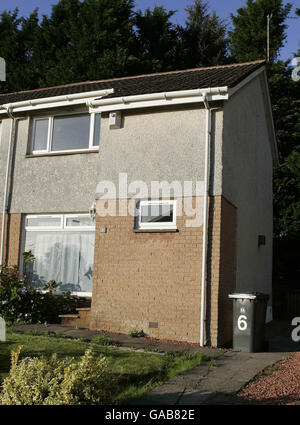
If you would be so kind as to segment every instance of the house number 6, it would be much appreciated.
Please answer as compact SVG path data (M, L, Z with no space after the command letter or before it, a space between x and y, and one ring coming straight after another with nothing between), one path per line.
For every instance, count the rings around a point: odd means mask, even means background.
M238 329L241 331L245 331L247 328L247 316L243 315L240 315L238 319Z

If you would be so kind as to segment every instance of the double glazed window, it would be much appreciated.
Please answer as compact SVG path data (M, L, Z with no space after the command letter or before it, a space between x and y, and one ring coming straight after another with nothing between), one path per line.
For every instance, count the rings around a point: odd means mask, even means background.
M138 229L144 230L165 229L176 229L176 200L167 200L165 201L140 201L137 206L137 225Z
M81 114L61 115L38 118L34 118L32 125L31 150L31 154L39 154L55 152L77 151L81 151L98 149L99 145L100 131L100 114L91 113L93 114L84 113L86 114Z
M68 214L66 215L29 215L25 217L25 241L24 252L31 250L35 258L34 263L27 263L25 270L30 281L32 287L42 290L47 282L54 279L58 285L58 292L68 291L78 295L90 295L92 292L92 283L94 248L95 225L88 214Z

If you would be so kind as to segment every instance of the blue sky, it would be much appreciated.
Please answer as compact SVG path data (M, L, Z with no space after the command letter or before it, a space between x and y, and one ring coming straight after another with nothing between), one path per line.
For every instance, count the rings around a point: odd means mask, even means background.
M40 15L45 14L49 15L51 12L51 5L58 3L58 0L0 0L0 13L5 10L12 10L16 7L19 6L20 15L26 16L36 8L39 8ZM173 23L184 24L186 16L185 8L193 1L191 0L135 0L136 8L144 10L148 7L151 9L155 6L163 6L168 10L172 9L177 11L173 18ZM300 18L296 19L290 19L287 21L288 27L286 44L281 51L281 59L286 60L293 57L293 53L297 52L298 48L300 48L300 39L299 32ZM230 24L230 13L235 13L238 8L243 6L246 2L246 0L208 0L211 9L216 11L218 16L226 20L227 23ZM294 6L290 16L295 16L294 12L295 8L300 8L300 0L290 0ZM288 0L284 0L284 4L288 2Z

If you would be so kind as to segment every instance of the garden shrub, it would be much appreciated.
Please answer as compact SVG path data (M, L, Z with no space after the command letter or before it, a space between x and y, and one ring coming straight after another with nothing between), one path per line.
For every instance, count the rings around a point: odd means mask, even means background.
M76 302L74 298L68 293L64 293L57 295L53 293L58 285L53 281L48 282L44 289L47 292L43 293L30 287L30 285L25 276L21 276L17 267L11 267L4 265L0 267L0 314L8 324L12 324L20 322L35 323L55 323L59 322L58 315L71 313L75 312ZM24 257L26 261L33 261L28 253Z
M2 389L0 396L0 405L94 405L111 404L113 400L114 381L108 372L106 357L101 356L95 357L91 348L87 350L79 362L71 358L58 359L55 354L49 359L43 357L25 358L19 361L19 355L22 347L19 347L17 351L12 353L11 369L9 375L3 380Z

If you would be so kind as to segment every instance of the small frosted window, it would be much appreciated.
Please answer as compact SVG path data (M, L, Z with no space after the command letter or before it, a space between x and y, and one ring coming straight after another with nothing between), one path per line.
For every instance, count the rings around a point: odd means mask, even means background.
M54 117L53 122L52 151L76 150L85 149L89 148L90 114L83 114L81 115Z
M47 150L47 146L48 130L49 120L47 119L40 119L42 120L37 120L34 122L33 135L34 138L33 143L33 151L42 151Z

